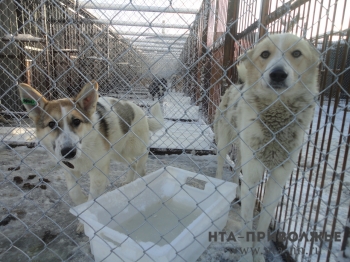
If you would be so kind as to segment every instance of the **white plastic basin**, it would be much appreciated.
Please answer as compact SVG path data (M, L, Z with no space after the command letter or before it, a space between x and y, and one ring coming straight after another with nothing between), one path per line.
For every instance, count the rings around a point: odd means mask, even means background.
M104 261L108 262L123 261L195 261L203 253L210 243L208 237L210 232L221 231L226 224L231 203L236 194L236 184L216 179L173 167L166 167L134 181L111 192L106 193L94 201L90 201L71 209L70 212L78 217L84 224L85 234L90 238L91 250L96 261Z

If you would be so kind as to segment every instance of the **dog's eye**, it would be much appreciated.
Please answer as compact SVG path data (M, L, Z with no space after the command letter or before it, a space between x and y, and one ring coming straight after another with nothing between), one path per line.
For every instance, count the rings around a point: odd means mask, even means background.
M48 123L48 126L52 129L54 129L57 125L55 121L52 121Z
M292 56L296 58L301 56L302 55L301 51L297 50L292 52Z
M266 59L270 56L270 52L268 51L263 51L260 56L265 59Z
M74 119L73 122L74 126L79 126L81 122L81 120L79 119Z

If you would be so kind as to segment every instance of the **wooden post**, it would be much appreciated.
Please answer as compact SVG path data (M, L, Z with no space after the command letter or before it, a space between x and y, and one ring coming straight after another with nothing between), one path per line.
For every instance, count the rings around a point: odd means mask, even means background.
M207 50L207 37L208 25L207 27L209 11L208 2L210 0L205 0L202 4L198 18L198 34L197 38L198 38L197 42L198 58L200 60L197 64L196 68L197 74L197 81L199 84L196 89L196 104L197 106L201 106L202 110L204 108L204 104L203 104L205 99L203 99L202 95L204 84L204 75L205 70L202 69L206 66L205 65L206 59L201 57L205 54Z
M350 205L348 211L347 221L344 227L344 232L341 246L341 250L344 258L348 258L347 257L345 253L348 243L349 240L350 242Z
M43 30L43 35L45 42L46 50L45 54L44 67L46 67L45 85L47 89L45 90L40 90L40 88L38 89L42 92L45 92L50 88L52 84L50 80L53 76L53 72L51 66L51 58L53 57L52 48L49 42L48 36L53 34L52 33L50 29L49 31L49 26L51 29L51 26L47 24L47 4L45 0L41 0L41 12L42 14L41 19L41 23ZM57 99L57 94L54 89L54 91L52 92L48 92L47 96L50 100L55 99L53 98ZM51 9L51 7L50 6L49 13Z
M227 19L227 28L230 24L229 33L229 35L227 32L225 38L224 49L223 66L226 72L226 77L223 82L233 81L233 68L227 69L227 68L233 64L236 38L235 40L234 38L237 34L237 22L240 0L229 0L228 4ZM225 91L226 87L223 83L221 89L221 93L223 94L226 90Z
M266 34L267 30L266 30L268 23L268 15L270 4L270 0L262 0L262 4L260 16L259 34L259 39L263 37Z
M220 97L222 93L222 81L221 79L223 75L225 70L223 67L223 56L224 46L216 47L215 46L216 41L225 33L222 27L219 26L219 21L225 18L218 16L222 15L222 10L228 7L228 0L216 0L215 20L214 39L214 45L212 55L213 59L217 62L211 62L211 75L209 95L209 107L208 109L209 123L212 123L214 120L216 109L220 102Z
M28 59L25 59L26 75L27 84L31 86L33 81L32 80L32 60Z

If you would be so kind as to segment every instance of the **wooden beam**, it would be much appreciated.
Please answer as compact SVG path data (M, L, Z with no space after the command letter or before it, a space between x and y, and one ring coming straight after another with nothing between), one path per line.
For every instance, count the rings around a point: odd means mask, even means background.
M172 41L166 40L168 41L162 41L162 39L157 39L159 40L151 40L147 41L143 40L138 41L136 40L129 40L131 43L135 45L140 44L147 44L162 45L175 46L179 46L183 47L185 43L184 41L178 42L180 41Z
M182 46L166 45L150 44L143 44L133 43L132 47L136 47L140 49L147 48L159 48L168 50L169 49L171 50L178 49L182 50L183 48L183 44Z
M229 26L229 34L226 34L225 38L224 49L223 66L226 71L227 79L234 80L234 69L232 68L231 67L228 71L227 68L233 64L236 38L235 40L234 38L237 34L238 16L240 0L229 0L228 4L227 19L227 26ZM225 86L221 86L221 93L224 94L225 90Z
M266 23L268 24L282 17L287 13L293 11L298 8L299 8L304 4L308 2L310 2L310 0L301 0L295 1L292 5L292 2L295 0L290 0L290 1L286 3L282 6L278 8L273 12L269 14L266 18Z
M116 33L120 35L130 35L142 37L150 37L160 39L166 38L170 39L177 38L186 38L190 35L186 34L175 35L165 34L148 33L144 32L135 32L125 31L117 30Z
M155 27L162 28L170 28L185 29L189 29L190 25L173 24L157 23L138 22L124 21L113 20L103 19L81 19L82 22L89 23L99 24L114 25L129 26L146 27L151 28Z
M259 34L259 39L263 37L266 33L267 31L267 27L269 23L268 22L268 15L270 4L270 0L263 0L262 3L262 5L260 17Z
M129 4L127 5L123 5L113 4L113 5L105 3L93 3L91 0L83 2L82 0L79 4L79 8L88 9L110 10L131 11L144 12L171 13L192 14L198 14L198 9L182 8L175 8L171 6L162 7L152 6L145 6Z

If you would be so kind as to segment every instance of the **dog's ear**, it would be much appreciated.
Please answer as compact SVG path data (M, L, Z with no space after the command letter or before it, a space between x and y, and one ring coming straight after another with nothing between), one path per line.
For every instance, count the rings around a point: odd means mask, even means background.
M77 103L83 111L90 115L95 112L98 98L98 83L94 80L90 82L92 83L87 83L85 84L80 92L75 99Z
M24 106L29 114L29 117L33 119L33 120L39 116L43 109L45 105L48 101L44 98L42 94L41 94L32 87L29 85L24 83L18 84L18 88L21 101Z
M321 54L320 53L316 48L315 46L310 43L308 43L308 44L310 51L311 55L312 53L312 57L315 63L317 63L317 65L319 64L321 60L320 57Z
M254 51L254 49L250 49L248 50L238 57L238 62L242 63L240 62L247 63L251 59L253 51Z

